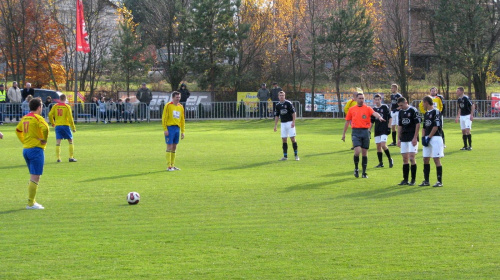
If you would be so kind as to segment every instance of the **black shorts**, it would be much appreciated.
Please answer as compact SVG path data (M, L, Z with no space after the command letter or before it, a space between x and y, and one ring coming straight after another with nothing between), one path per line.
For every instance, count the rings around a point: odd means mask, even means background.
M370 133L368 129L358 128L353 128L351 138L352 136L353 147L357 147L359 146L364 149L369 149L370 139Z

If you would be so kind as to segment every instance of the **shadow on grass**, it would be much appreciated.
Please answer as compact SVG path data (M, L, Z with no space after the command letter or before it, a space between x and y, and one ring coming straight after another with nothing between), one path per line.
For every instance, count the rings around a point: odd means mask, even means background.
M78 181L83 183L88 182L93 182L103 180L117 179L121 179L125 178L143 176L158 173L168 172L165 170L160 170L158 171L154 171L141 173L137 173L124 175L122 174L113 176L101 177L94 178L85 180Z
M401 186L395 185L397 186L391 186L384 188L378 188L373 190L365 191L338 196L337 198L351 198L372 199L381 199L404 195L414 194L415 193L432 189L432 187L405 186Z
M0 170L5 169L9 169L24 168L22 167L26 168L28 166L24 165L18 165L16 166L6 166L0 167Z
M274 161L268 161L255 163L244 165L239 165L231 167L227 167L218 169L211 170L214 171L218 171L231 170L246 169L250 168L259 167L264 165L268 165L273 163L277 163L280 161L278 160Z
M7 214L9 214L25 210L27 209L21 208L21 209L17 209L2 211L0 211L0 215Z
M281 193L285 193L294 191L305 190L310 190L319 189L324 186L326 186L338 184L347 181L352 180L349 178L343 178L336 180L323 182L304 184L299 184L287 187L287 188L280 192Z

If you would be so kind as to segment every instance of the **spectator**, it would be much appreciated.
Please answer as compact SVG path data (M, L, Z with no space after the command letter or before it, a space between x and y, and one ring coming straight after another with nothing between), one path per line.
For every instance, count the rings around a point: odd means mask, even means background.
M187 100L190 96L190 93L187 87L184 83L182 83L178 91L179 92L181 93L181 97L180 102L181 104L184 108L186 111L186 104ZM161 112L163 112L162 109Z
M52 107L53 104L51 96L47 96L47 97L44 103L43 116L43 117L47 117L48 115L48 113Z
M146 87L146 83L142 83L141 87L138 91L136 95L137 99L140 103L138 109L138 114L139 116L136 115L136 122L138 116L142 122L145 117L148 122L149 120L149 106L152 99L152 94L150 90Z
M30 94L33 97L35 93L33 88L31 88L31 83L26 83L26 87L22 90L21 94L22 98L22 101L26 101L25 100Z
M99 105L99 101L97 97L92 97L92 102L91 107L92 105L91 109L92 117L98 118L98 111ZM97 123L97 120L96 121Z
M32 95L28 95L22 103L21 106L22 114L23 116L29 113L30 112L29 103L33 98L33 96Z
M128 119L130 124L132 122L131 118L134 113L134 106L131 102L130 104L130 98L126 98L124 106L124 122L126 123Z
M9 89L7 95L10 102L11 110L10 121L12 121L13 114L14 115L15 115L17 123L19 121L20 109L20 105L22 101L22 96L20 88L18 86L17 82L13 82L13 86Z
M277 82L273 82L273 87L271 90L271 98L273 105L273 112L275 112L275 109L276 105L279 101L279 92L283 91L282 90L282 88L278 86L278 84Z
M6 104L8 101L6 93L4 89L4 85L2 84L0 84L0 125L3 125L4 119L3 112L5 112L5 108Z
M116 115L117 123L118 121L119 123L123 116L124 106L122 99L118 99L117 103L116 104Z
M111 123L111 118L115 115L116 109L116 105L113 100L112 98L109 98L106 103L106 113L108 120L109 123Z
M101 97L101 99L102 100L98 101L99 105L99 112L100 118L103 123L107 123L106 118L106 102L105 97Z
M267 119L268 114L267 109L267 102L270 97L270 93L268 89L267 90L266 85L267 84L263 83L261 89L258 90L258 92L257 96L259 100L259 115L261 120L263 117L263 116Z

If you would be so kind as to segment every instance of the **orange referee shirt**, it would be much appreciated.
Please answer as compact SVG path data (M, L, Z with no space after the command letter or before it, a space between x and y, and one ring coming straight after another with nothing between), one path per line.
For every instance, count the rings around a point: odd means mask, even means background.
M346 120L351 121L351 127L354 128L364 128L369 129L371 126L371 116L374 112L374 110L370 107L369 107L365 104L361 105L363 106L357 106L357 105L350 108L349 109L348 114L347 112Z

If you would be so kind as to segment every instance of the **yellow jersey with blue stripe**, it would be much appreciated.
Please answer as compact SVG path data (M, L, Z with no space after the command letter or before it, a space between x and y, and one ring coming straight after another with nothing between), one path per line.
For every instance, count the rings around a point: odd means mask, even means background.
M431 95L433 102L433 108L439 110L437 111L442 112L443 108L442 98L441 100L441 98L437 96L433 97ZM423 114L427 113L423 106L423 101L421 101L419 105L419 111Z
M53 126L70 126L71 130L75 131L76 129L73 118L72 111L70 106L64 103L58 103L54 105L49 113L49 119Z
M167 130L168 125L169 126L179 126L181 130L181 133L184 133L185 129L184 107L179 103L176 105L172 102L170 102L165 105L162 116L162 123L164 130Z
M42 116L34 113L29 113L23 117L16 127L16 134L19 139L23 144L23 148L33 148L37 147L40 148L45 149L48 137L49 131L49 126Z

